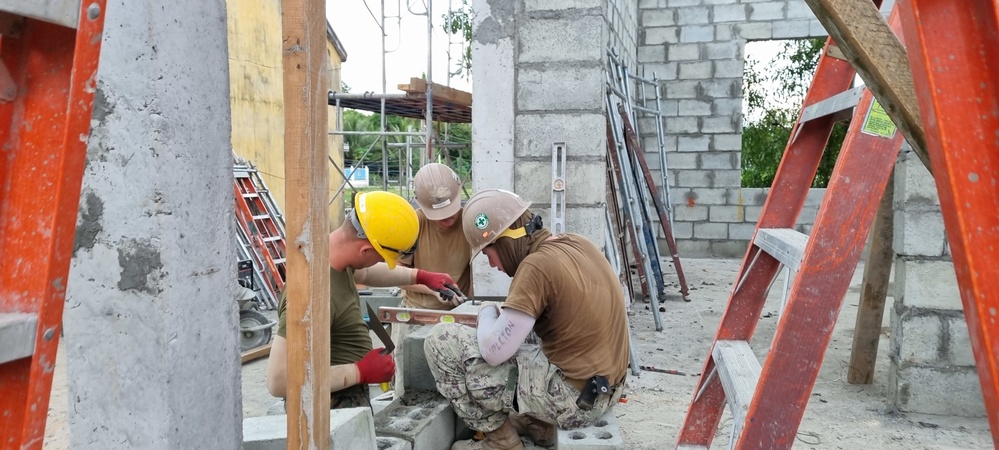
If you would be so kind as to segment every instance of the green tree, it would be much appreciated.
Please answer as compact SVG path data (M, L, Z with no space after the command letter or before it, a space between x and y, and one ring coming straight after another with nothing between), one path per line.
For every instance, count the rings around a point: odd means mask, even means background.
M743 129L742 158L742 187L768 187L772 185L784 150L791 136L791 130L798 116L802 102L809 86L825 43L825 38L786 41L770 67L778 67L776 71L763 74L751 70L757 63L753 60L747 61L744 77L744 94L747 105ZM828 183L845 136L848 124L838 123L834 127L811 187L825 187Z
M461 36L463 40L462 53L457 62L457 66L455 70L450 72L450 75L463 77L470 80L472 60L471 45L473 36L471 23L472 15L471 7L467 0L462 0L461 4L458 9L452 9L447 13L442 16L443 20L443 29L448 34Z

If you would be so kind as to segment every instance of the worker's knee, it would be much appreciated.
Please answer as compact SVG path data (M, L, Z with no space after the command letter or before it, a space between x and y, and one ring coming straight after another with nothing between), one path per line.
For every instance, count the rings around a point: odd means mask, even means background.
M424 341L424 351L430 364L449 361L460 361L464 359L463 354L469 346L477 347L474 328L454 323L442 323L434 326Z

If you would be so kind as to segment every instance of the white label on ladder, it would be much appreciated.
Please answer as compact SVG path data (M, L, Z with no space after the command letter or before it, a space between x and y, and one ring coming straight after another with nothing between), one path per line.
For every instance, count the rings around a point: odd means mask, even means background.
M551 216L551 230L552 234L560 234L565 233L565 198L566 176L566 155L564 142L556 142L552 148L552 196L550 218Z

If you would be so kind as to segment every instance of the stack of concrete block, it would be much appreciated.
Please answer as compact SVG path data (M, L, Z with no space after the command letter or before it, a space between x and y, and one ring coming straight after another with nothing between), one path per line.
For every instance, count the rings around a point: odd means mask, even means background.
M454 441L455 425L455 414L444 398L435 393L409 391L404 398L381 411L375 417L375 429L379 438L394 438L402 440L409 444L413 450L448 450ZM401 443L399 448L410 448Z
M359 408L340 409L330 410L330 440L345 448L369 449L377 448L374 421L370 408L363 407ZM287 415L270 415L243 419L243 450L282 450L287 448Z
M904 152L896 166L894 207L895 301L891 316L891 335L889 381L890 397L895 407L906 412L968 416L983 416L985 411L967 327L946 237L934 179L909 149Z

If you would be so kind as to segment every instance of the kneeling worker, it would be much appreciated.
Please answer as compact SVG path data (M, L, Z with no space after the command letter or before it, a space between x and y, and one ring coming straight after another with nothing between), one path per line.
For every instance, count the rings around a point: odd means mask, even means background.
M343 225L330 234L330 378L325 381L331 394L331 408L371 406L367 384L391 381L395 367L391 355L380 355L381 348L373 349L369 333L362 316L356 282L382 287L420 284L439 291L449 292L454 283L449 275L406 268L394 268L398 259L412 252L418 232L418 224L415 211L407 201L398 195L381 191L356 194L353 210L349 211ZM287 372L286 303L283 296L279 306L279 321L277 334L272 345L267 370L267 384L269 392L276 397L285 397Z
M456 324L437 324L425 341L426 355L438 389L472 429L486 433L484 441L457 441L451 449L524 449L517 432L528 434L538 445L553 445L556 426L567 430L590 425L615 404L623 393L628 359L629 340L623 295L618 278L600 250L584 236L570 233L554 237L528 209L529 204L512 192L485 189L466 202L462 227L471 247L473 257L481 251L488 257L490 265L514 278L502 310L494 304L483 305L478 314L478 329ZM532 328L541 339L541 347L523 344ZM603 395L580 395L594 387Z

